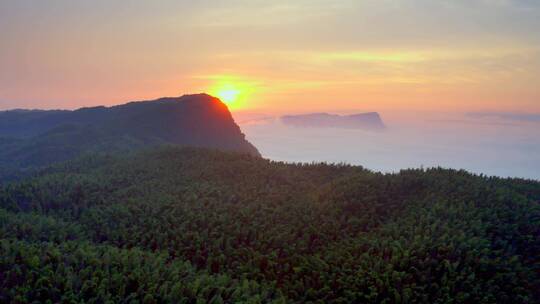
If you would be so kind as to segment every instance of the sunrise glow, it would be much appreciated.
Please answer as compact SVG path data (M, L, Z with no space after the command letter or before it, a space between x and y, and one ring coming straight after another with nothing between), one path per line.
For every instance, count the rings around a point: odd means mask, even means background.
M255 99L260 98L260 92L259 85L256 81L235 75L212 75L210 76L202 76L201 79L209 81L209 84L201 86L201 90L206 91L211 95L218 98L230 108L228 109L235 110L249 108L252 100Z
M21 108L76 108L85 106L118 104L130 100L151 99L157 96L176 96L191 92L204 92L220 98L233 111L246 110L282 113L316 111L374 110L379 111L481 111L540 112L538 84L540 80L540 38L534 29L540 26L540 6L537 1L496 0L454 1L330 1L274 1L246 3L237 1L209 2L192 5L182 1L166 1L159 5L144 1L125 7L121 2L96 4L83 2L73 5L69 1L61 0L52 5L46 3L30 5L24 1L0 3L0 23L6 30L1 33L3 44L0 50L0 67L0 109ZM148 20L145 26L137 20Z
M159 0L73 1L0 0L0 303L432 303L540 303L540 132L540 0Z
M235 87L234 85L230 84L226 84L219 88L218 88L215 94L215 95L228 105L233 105L238 99L240 94L241 94L240 90Z

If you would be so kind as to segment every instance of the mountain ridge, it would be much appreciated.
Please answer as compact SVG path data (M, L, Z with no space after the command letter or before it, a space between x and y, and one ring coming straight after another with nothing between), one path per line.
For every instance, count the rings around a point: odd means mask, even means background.
M108 152L125 151L166 144L212 148L245 153L260 157L258 150L248 141L234 120L226 105L217 98L204 93L171 97L165 97L152 100L130 102L125 104L108 107L103 106L82 108L76 110L0 111L0 162L0 166L17 166L23 168L47 165L52 163L71 159L85 152Z
M326 128L330 127L335 128L360 129L373 130L384 130L386 127L378 112L369 112L346 115L331 114L323 112L313 113L297 115L287 115L281 117L281 121L286 124L297 127L319 127Z

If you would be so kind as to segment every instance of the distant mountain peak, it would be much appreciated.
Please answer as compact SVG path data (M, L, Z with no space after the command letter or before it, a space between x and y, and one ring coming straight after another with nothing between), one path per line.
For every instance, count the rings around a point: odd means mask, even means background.
M370 112L347 115L340 115L321 112L319 113L313 113L298 115L289 115L280 117L282 122L288 125L299 127L310 127L333 128L366 129L369 130L382 130L386 128L380 116L377 112Z

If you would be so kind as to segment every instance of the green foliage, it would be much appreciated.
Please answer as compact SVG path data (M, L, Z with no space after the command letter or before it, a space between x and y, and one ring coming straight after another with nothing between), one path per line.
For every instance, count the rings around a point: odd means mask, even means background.
M169 147L143 153L112 156L91 156L45 169L33 177L0 187L0 302L25 302L150 303L461 303L534 303L540 301L540 182L492 178L446 169L406 170L396 174L378 174L354 166L318 164L284 164L246 155L199 149Z

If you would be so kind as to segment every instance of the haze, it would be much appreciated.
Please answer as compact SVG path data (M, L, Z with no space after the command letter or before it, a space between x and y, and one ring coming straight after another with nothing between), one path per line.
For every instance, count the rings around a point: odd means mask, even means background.
M523 117L484 113L472 113L458 114L439 112L415 112L408 113L387 111L380 113L387 127L385 131L375 132L358 129L316 128L301 128L287 126L275 117L235 114L248 140L258 147L264 157L276 160L290 162L311 162L346 163L360 165L375 171L390 172L398 172L402 169L424 167L439 167L461 169L490 176L516 177L540 180L540 115Z
M119 104L127 101L210 91L221 84L241 87L239 102L230 106L234 111L247 110L282 112L357 110L500 111L526 113L540 112L539 92L540 72L540 2L532 0L380 1L105 1L37 1L0 1L0 108L77 108L82 106Z
M540 140L538 136L540 113L540 2L532 0L480 0L326 1L322 0L280 1L66 1L22 1L0 1L0 109L28 108L53 109L71 109L203 92L219 97L233 112L242 129L265 157L276 160L346 162L388 172L410 167L444 166L492 175L540 178ZM338 113L359 113L367 111L378 111L389 128L386 132L374 133L362 131L330 129L296 129L279 124L280 115L321 112Z

